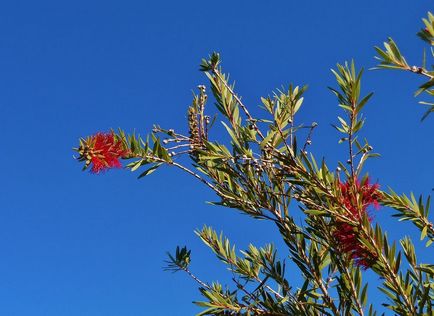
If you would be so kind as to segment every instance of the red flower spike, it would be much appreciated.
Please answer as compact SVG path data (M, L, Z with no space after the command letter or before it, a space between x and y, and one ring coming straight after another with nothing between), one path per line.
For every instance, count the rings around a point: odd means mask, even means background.
M379 185L377 184L370 184L368 178L364 178L361 183L357 178L352 182L339 183L339 185L341 196L341 202L348 212L346 216L356 222L360 223L365 215L367 215L370 222L372 218L368 212L368 207L372 205L377 210L379 207L378 199L380 198ZM376 254L372 252L361 244L358 239L358 230L353 226L347 223L338 220L335 225L335 229L332 236L337 240L340 250L349 255L354 260L356 265L366 269L370 267L377 259Z
M123 167L118 159L124 158L128 155L129 151L124 148L122 141L118 140L113 133L98 133L88 138L79 148L80 156L79 160L86 160L86 167L92 163L91 172L97 174L112 168L118 168Z

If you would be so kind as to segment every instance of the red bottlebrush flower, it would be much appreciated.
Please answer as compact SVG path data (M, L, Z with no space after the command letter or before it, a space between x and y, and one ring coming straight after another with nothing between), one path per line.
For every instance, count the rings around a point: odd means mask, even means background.
M80 147L77 149L81 156L77 159L81 161L86 161L85 168L92 164L91 172L97 174L112 168L119 168L122 166L119 160L121 158L125 158L128 154L128 150L124 148L122 141L116 138L113 132L111 133L98 133L85 139L80 141Z
M379 185L377 184L370 184L368 178L366 178L361 182L356 179L352 182L348 181L339 185L341 196L341 203L349 212L345 215L355 222L360 223L365 214L371 222L372 218L368 212L368 207L372 205L378 210L379 206L378 199L380 198ZM364 268L365 269L371 266L376 260L376 254L372 252L360 243L358 239L358 232L357 227L351 225L340 220L337 220L333 234L333 236L336 240L341 251L348 254L355 262L355 264Z

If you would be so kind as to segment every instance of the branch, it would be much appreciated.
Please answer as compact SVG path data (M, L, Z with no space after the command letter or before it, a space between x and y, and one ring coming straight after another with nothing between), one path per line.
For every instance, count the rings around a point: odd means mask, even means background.
M246 115L248 119L248 120L252 125L255 130L261 138L261 139L265 139L262 133L259 129L256 124L256 120L252 117L247 108L243 103L241 100L233 90L222 77L219 71L215 68L214 69L213 67L212 72L223 84L228 90L235 99L242 109Z

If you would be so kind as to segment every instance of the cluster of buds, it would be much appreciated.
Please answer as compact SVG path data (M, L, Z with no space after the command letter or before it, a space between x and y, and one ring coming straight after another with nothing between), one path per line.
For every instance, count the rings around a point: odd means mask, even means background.
M234 163L236 160L236 163L240 159L242 160L242 164L246 167L249 166L253 168L257 173L260 173L264 171L268 164L267 162L261 159L257 158L251 158L246 156L248 155L243 155L240 157L235 156Z
M200 92L199 95L194 97L193 103L188 109L188 115L187 113L189 130L190 138L189 136L190 149L191 151L190 156L194 161L198 161L198 153L196 150L203 148L204 144L208 137L208 124L210 124L210 117L204 114L206 99L207 101L206 88L204 85L199 85L198 88Z
M121 140L118 139L113 132L109 133L101 133L101 132L80 140L80 147L75 149L79 154L78 161L84 161L85 163L84 169L86 169L92 164L91 172L97 174L112 168L119 168L122 166L119 159L128 157L129 150L125 148Z
M272 143L270 141L264 146L263 151L263 155L265 159L270 159L272 158L274 149Z
M198 156L197 152L194 152L195 149L203 147L200 145L202 145L199 125L197 117L198 113L197 112L197 108L194 106L190 106L188 110L188 121L190 138L189 139L191 152L191 157L194 161L198 160Z
M368 212L368 207L373 206L377 209L379 208L378 200L380 199L379 184L370 184L368 178L364 178L361 182L357 179L339 184L340 194L340 201L347 211L345 215L353 221L361 224L363 217L367 216L370 222L372 218ZM347 254L354 260L355 264L364 268L368 268L377 261L377 255L363 245L359 240L360 231L358 227L337 219L334 229L333 235L341 251Z

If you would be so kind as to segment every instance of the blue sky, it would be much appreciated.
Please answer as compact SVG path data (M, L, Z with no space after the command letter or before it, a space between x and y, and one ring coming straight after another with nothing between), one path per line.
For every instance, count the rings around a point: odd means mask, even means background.
M224 232L242 249L251 241L259 245L272 241L277 236L271 226L245 217L232 210L208 206L205 201L215 200L213 194L194 180L176 170L163 169L139 182L134 174L119 169L97 177L83 171L71 155L79 137L119 127L144 133L155 123L185 131L185 109L191 100L191 90L207 81L197 69L200 59L213 51L221 52L224 67L237 82L237 90L255 114L260 96L268 95L273 89L292 83L310 85L299 121L316 121L320 124L314 136L313 150L319 157L326 156L332 168L338 159L346 161L344 148L337 144L338 134L330 125L340 113L335 100L326 87L334 84L330 70L336 63L355 58L357 65L369 68L375 66L373 46L393 36L411 63L420 63L423 44L414 36L421 26L420 20L433 5L430 1L345 1L221 1L217 2L193 1L17 1L0 3L0 124L3 146L0 164L2 179L0 194L0 314L44 316L191 315L199 310L190 302L199 299L196 285L184 275L173 275L161 270L166 251L187 243L193 251L192 269L206 281L228 278L223 268L194 235L193 230L206 223ZM422 108L412 95L421 79L410 74L369 70L365 75L364 92L374 91L375 95L365 111L367 118L364 134L382 158L369 162L366 170L385 188L389 185L399 192L430 193L433 186L434 128L432 116L421 124ZM411 226L396 226L388 210L384 209L375 217L395 239L415 232ZM434 257L426 251L424 258Z

